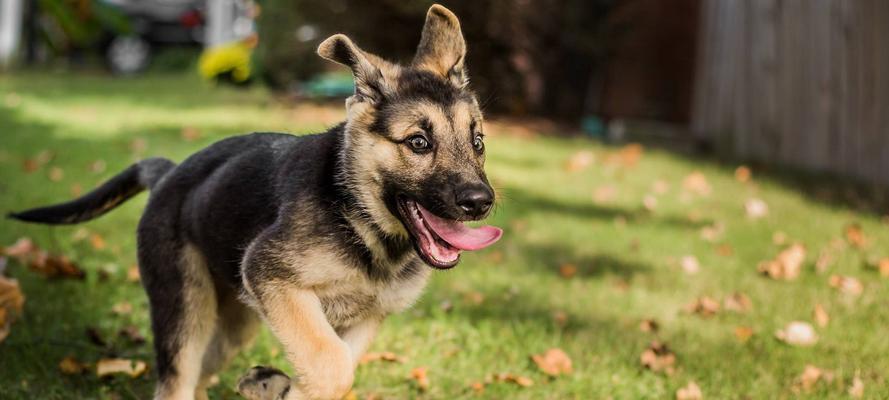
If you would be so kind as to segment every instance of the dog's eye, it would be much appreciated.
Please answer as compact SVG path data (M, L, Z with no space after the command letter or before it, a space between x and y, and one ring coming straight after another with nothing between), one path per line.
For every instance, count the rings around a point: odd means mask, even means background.
M483 142L484 135L480 134L476 134L474 138L472 143L474 148L477 152L482 152L484 149L484 140Z
M421 135L414 135L406 140L407 143L413 151L420 153L425 152L431 149L431 145L427 139Z

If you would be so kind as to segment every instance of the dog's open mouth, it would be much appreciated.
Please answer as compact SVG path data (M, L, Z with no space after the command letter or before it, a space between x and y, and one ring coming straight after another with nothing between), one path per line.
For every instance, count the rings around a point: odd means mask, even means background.
M460 252L464 250L478 250L489 246L499 240L502 234L502 229L491 226L484 226L477 228L468 227L459 221L442 218L425 209L415 201L402 197L399 201L399 208L406 225L413 238L416 249L425 262L436 268L445 269L455 266L459 260Z

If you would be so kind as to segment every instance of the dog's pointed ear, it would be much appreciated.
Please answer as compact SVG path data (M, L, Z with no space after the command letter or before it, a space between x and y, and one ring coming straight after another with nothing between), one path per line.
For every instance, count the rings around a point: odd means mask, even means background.
M468 84L468 76L465 70L464 62L466 51L466 46L457 17L449 10L441 5L435 4L428 10L420 42L413 63L415 67L425 69L440 75L451 82L457 87L462 88Z
M375 103L392 92L388 88L387 80L383 75L383 71L393 68L390 64L378 57L363 51L350 39L342 34L335 34L322 42L316 52L323 58L347 66L352 70L355 82L355 94L361 100L368 100Z

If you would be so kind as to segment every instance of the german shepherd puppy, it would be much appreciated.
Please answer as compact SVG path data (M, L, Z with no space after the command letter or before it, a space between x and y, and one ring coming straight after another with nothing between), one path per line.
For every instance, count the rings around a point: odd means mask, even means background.
M10 214L16 220L50 224L73 224L97 218L146 188L152 192L138 228L138 258L143 284L149 298L158 377L156 399L205 398L208 380L254 336L262 319L280 341L297 375L292 380L276 369L256 367L242 378L238 390L252 398L339 399L351 389L356 365L386 315L408 308L422 292L432 269L450 269L458 263L460 251L482 249L499 239L502 230L489 226L469 228L462 221L484 219L490 211L495 197L484 172L485 151L482 115L475 95L467 87L468 79L464 63L466 48L457 17L445 8L436 4L429 9L415 58L408 66L391 63L362 50L346 36L337 34L320 43L319 56L349 67L354 75L356 92L346 100L347 120L324 133L302 137L273 133L258 133L225 139L189 157L180 166L159 157L138 162L87 195L67 203Z

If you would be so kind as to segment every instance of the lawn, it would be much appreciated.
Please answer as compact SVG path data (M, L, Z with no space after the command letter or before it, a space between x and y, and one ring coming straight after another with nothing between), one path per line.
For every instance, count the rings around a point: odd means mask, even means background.
M410 311L389 317L371 351L396 353L404 362L373 361L359 367L354 398L621 399L673 398L677 390L694 381L709 399L843 398L858 377L866 398L889 398L889 281L869 265L889 255L889 222L868 209L854 188L836 180L754 168L750 180L736 178L735 165L644 147L608 146L591 140L495 124L488 140L488 173L500 196L491 223L506 228L505 239L488 250L466 255L457 269L435 273L426 293ZM140 158L159 155L180 161L198 149L227 136L254 131L314 132L332 124L343 114L336 106L286 105L258 89L246 91L210 87L191 77L158 75L134 79L33 72L0 76L0 211L5 212L66 199L101 182ZM126 274L135 261L135 227L146 198L143 194L106 216L78 227L47 227L0 220L0 244L10 245L23 236L54 253L67 255L87 271L85 280L47 279L10 259L5 274L17 278L26 297L24 312L0 347L0 397L14 399L151 398L153 375L99 379L92 372L66 376L57 366L67 355L88 364L113 355L153 363L150 344L133 344L116 333L131 324L150 341L145 294ZM253 348L238 357L211 392L211 398L235 398L234 381L251 365L287 366L273 337L265 330ZM806 256L798 279L783 281L761 275L756 267L796 241L804 245ZM573 360L573 373L553 378L543 374L529 357L560 347ZM792 346L776 339L775 332L795 320L814 325L818 339L813 346ZM676 358L670 372L643 368L639 358L654 340L666 343ZM500 372L533 380L528 388L512 382L492 382L479 391L471 386ZM686 310L687 305L705 295L722 307L712 315ZM727 310L723 301L738 292L751 300L748 310ZM808 364L823 370L822 379L808 386L798 379ZM854 278L863 285L859 294L853 280L845 292L829 285L832 275ZM427 367L429 385L424 391L409 377L416 367ZM754 218L744 208L754 198L768 206L767 214ZM819 303L830 317L825 327L817 324L812 312ZM651 318L660 328L653 332L640 329L640 323ZM90 329L109 343L99 347L86 333Z

